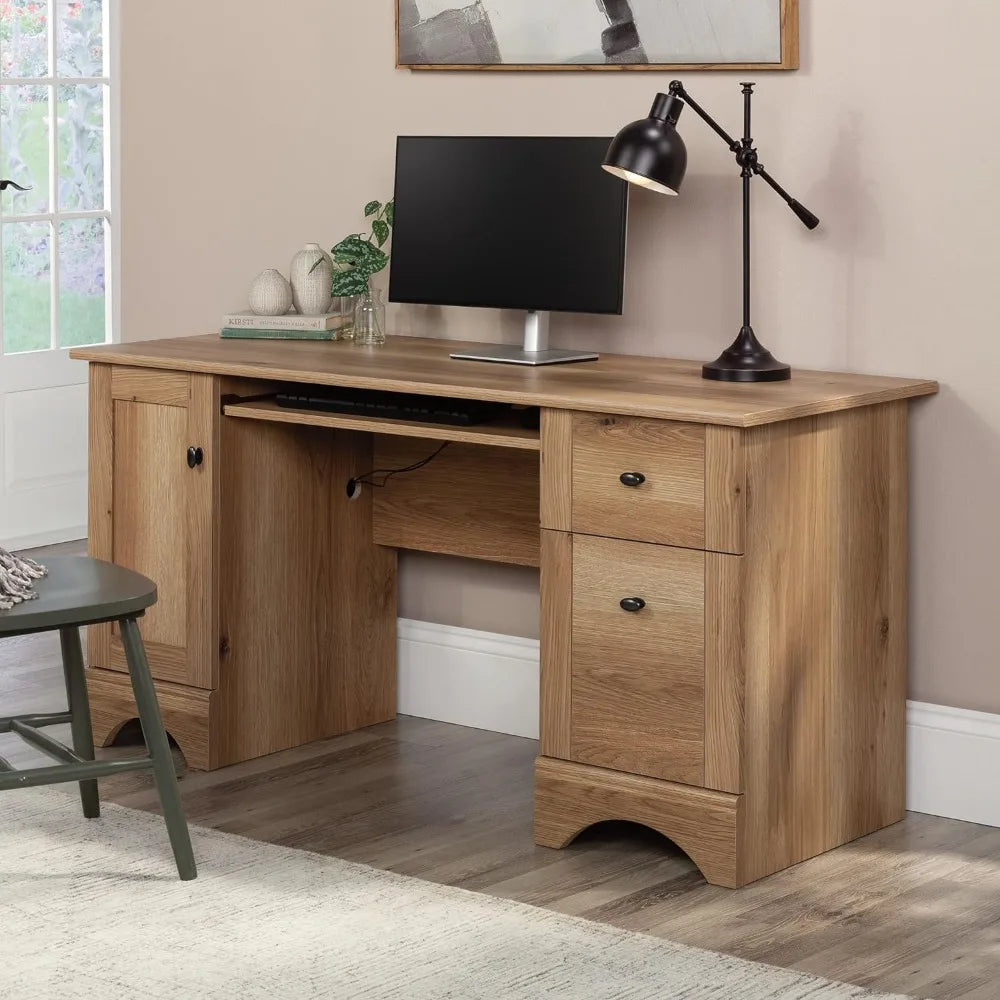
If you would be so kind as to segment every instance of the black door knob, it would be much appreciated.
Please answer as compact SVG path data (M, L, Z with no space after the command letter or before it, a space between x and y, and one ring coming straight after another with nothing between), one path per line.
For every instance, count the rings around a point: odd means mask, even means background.
M622 484L628 487L638 487L645 483L646 478L642 473L636 472L625 472L620 475L620 480Z
M190 446L187 450L187 465L192 469L202 464L204 459L204 453L202 447Z
M632 613L637 613L646 607L646 603L641 597L631 597L620 600L620 606L624 611Z

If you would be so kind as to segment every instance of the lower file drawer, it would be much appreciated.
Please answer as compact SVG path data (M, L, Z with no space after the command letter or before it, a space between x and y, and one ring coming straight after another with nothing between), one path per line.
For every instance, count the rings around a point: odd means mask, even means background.
M705 775L705 552L657 545L578 535L573 538L571 716L570 758L576 761L642 775L700 785Z

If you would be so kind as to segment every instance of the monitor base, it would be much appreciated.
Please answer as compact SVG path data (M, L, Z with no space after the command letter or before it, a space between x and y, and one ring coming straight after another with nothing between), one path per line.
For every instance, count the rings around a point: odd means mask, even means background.
M599 354L563 349L548 349L550 318L549 312L532 310L526 314L524 338L522 346L508 345L486 345L473 351L457 352L450 355L452 359L532 366L539 366L599 360Z
M451 359L529 366L539 366L598 360L600 356L595 353L554 349L538 351L526 351L521 346L511 345L483 345L481 349L464 352L457 352L450 355Z

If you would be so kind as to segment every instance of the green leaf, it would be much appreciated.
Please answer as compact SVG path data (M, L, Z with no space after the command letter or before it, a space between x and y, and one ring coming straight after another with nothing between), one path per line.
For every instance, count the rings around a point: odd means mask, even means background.
M368 279L358 270L338 272L333 275L332 292L333 296L357 296L366 294L368 289Z
M332 249L334 263L350 265L355 270L363 274L366 278L383 270L388 264L388 256L380 249L356 234L348 237Z
M372 225L373 232L378 242L379 247L383 246L389 238L390 233L389 226L384 220L375 220Z
M385 207L385 219L390 227L394 225L394 201L389 201Z
M376 200L375 201L371 201L365 206L364 213L365 217L367 218L379 212L382 207L382 203Z

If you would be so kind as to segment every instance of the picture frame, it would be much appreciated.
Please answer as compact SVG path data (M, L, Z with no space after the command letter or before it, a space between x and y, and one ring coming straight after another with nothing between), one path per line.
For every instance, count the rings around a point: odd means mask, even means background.
M656 51L646 56L639 26L656 17L656 4L671 5L671 16L676 10L685 9L698 35L698 20L727 16L721 0L546 0L573 11L576 3L590 30L596 13L605 15L608 26L595 40L594 51L559 61L574 43L566 38L566 51L553 50L551 60L534 58L506 61L490 18L503 20L507 3L518 12L522 25L525 20L524 10L547 10L538 0L395 0L396 26L396 68L418 71L561 72L571 71L786 71L799 69L799 0L746 0L740 16L751 10L750 3L760 4L761 21L770 23L761 42L775 58L751 58L722 61L703 58L687 61L655 61ZM551 38L554 32L539 24L539 38ZM767 5L776 4L778 38L773 36L774 12ZM517 38L511 45L509 24L507 50L518 48ZM558 23L567 25L565 12Z

